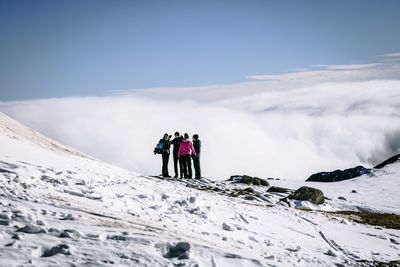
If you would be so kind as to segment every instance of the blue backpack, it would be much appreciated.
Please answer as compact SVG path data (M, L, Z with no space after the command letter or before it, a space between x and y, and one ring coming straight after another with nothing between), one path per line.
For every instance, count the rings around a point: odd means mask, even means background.
M154 149L154 154L162 154L164 150L164 143L162 139L161 139Z

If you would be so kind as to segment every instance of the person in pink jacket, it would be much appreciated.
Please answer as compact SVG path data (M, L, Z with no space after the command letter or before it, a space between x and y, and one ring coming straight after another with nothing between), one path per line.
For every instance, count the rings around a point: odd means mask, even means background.
M189 136L186 132L184 135L184 139L181 141L178 153L178 158L182 163L183 171L185 179L186 178L192 178L191 155L196 156L196 152L191 141L189 140Z

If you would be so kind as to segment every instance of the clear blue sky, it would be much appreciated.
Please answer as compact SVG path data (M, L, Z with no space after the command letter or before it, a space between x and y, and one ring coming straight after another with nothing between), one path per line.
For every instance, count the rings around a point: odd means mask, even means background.
M248 75L281 73L314 64L340 64L369 62L376 55L400 51L400 1L337 0L333 1L265 1L260 0L194 1L189 0L175 1L74 0L62 1L0 0L0 100L11 100L50 97L100 95L106 94L113 90L158 87L193 86L197 85L233 83L243 81Z

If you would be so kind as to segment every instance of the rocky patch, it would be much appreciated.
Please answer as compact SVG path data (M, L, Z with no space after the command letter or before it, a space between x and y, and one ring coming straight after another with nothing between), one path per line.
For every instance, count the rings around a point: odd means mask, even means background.
M358 166L356 167L343 170L337 170L330 172L320 172L312 175L305 181L309 182L336 182L351 179L358 177L362 175L371 173L371 169L368 169L362 166Z

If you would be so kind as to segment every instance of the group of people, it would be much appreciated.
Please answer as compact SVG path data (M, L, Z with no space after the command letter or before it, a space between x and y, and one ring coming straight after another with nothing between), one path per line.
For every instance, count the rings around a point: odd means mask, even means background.
M166 133L162 139L158 143L154 151L155 154L162 154L162 177L171 177L168 170L168 166L170 155L170 149L173 144L173 150L174 170L175 174L174 178L178 178L178 173L181 178L192 178L192 166L191 162L193 159L193 163L195 172L195 178L200 180L201 176L200 161L201 146L201 142L198 134L194 134L192 138L193 143L189 140L189 136L186 132L182 137L179 132L175 132L174 139L171 140L172 136ZM178 164L179 166L179 173L178 170Z

